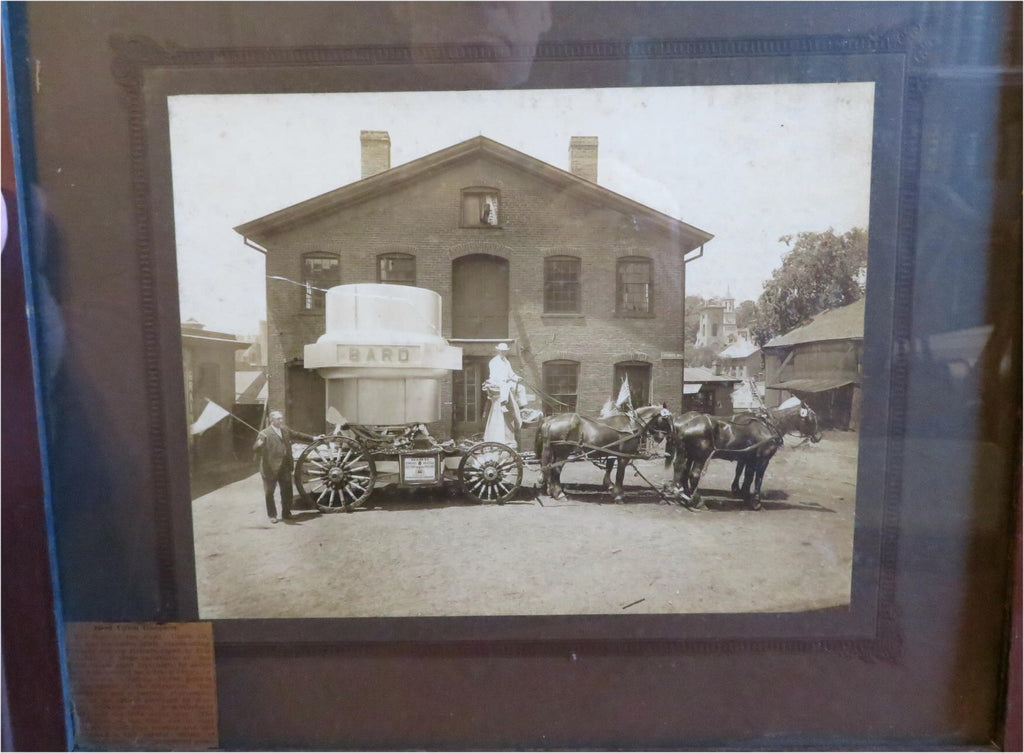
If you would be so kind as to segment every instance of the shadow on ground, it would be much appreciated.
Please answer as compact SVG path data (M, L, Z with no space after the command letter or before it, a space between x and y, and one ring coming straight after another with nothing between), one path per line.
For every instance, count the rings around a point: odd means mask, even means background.
M703 503L708 510L721 512L728 511L747 510L751 509L749 504L740 494L724 489L709 489L701 488L700 492ZM789 499L789 494L782 490L774 489L763 492L761 498L763 510L802 510L835 513L835 510L816 503L791 504L785 501Z
M246 478L258 472L257 465L250 460L239 460L237 461L228 461L207 467L193 468L190 474L190 481L191 499L194 500L218 489Z
M358 510L372 510L392 512L459 507L470 507L498 504L494 502L479 502L462 491L457 482L439 487L427 486L416 488L406 488L391 486L377 488ZM593 504L614 504L611 493L599 484L566 484L565 489L568 499L560 501L553 500L538 488L527 482L503 505L509 506L522 505L539 505L543 507L551 507L582 502ZM658 502L662 501L657 491L651 487L625 486L626 504ZM317 511L305 507L303 502L297 498L292 510L307 512L311 515L317 515Z

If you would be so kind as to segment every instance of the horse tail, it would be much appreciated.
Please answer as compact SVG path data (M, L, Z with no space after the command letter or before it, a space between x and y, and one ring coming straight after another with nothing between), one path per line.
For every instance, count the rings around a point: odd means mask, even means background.
M536 458L540 459L543 451L544 441L544 435L546 427L546 422L542 421L536 432L535 437L534 447Z

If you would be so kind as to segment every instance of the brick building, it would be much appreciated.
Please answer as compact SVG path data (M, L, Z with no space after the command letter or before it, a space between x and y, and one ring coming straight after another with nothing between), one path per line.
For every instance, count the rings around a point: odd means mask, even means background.
M415 285L437 291L443 298L443 336L464 350L463 368L444 383L441 397L451 421L431 428L438 436L471 434L483 430L482 383L497 342L509 343L511 363L529 384L584 412L596 413L627 375L636 405L662 400L675 410L681 407L684 255L708 242L713 235L597 185L597 138L573 137L567 172L480 135L392 169L388 133L367 130L361 134L363 178L358 181L236 227L246 243L266 253L270 407L284 407L296 429L319 430L324 424L324 386L318 375L302 367L303 345L314 342L324 332L324 289L340 284L375 282Z

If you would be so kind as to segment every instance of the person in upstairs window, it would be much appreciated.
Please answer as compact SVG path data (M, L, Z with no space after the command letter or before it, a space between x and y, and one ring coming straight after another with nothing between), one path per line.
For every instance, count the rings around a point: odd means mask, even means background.
M493 196L485 196L481 212L481 224L493 226L497 226L497 210L496 201Z
M294 466L292 451L292 444L297 441L312 442L315 438L310 435L295 431L285 425L283 412L271 410L269 426L259 432L253 449L258 458L265 496L266 510L271 523L277 523L279 519L287 521L292 519L291 505L293 496L292 477ZM279 487L281 500L281 513L278 517L275 501L275 487Z

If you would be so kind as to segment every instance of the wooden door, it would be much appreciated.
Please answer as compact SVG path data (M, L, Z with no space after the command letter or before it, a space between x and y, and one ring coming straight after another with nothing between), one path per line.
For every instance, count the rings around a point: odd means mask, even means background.
M509 262L501 257L479 254L458 258L453 263L452 278L453 282L452 337L456 339L502 339L508 337L509 291Z
M644 362L622 362L614 365L613 400L617 398L624 378L628 377L631 399L633 407L637 408L651 404L651 364Z
M460 438L483 433L487 403L482 390L482 384L488 376L488 359L484 357L464 356L462 370L453 372L453 435Z

